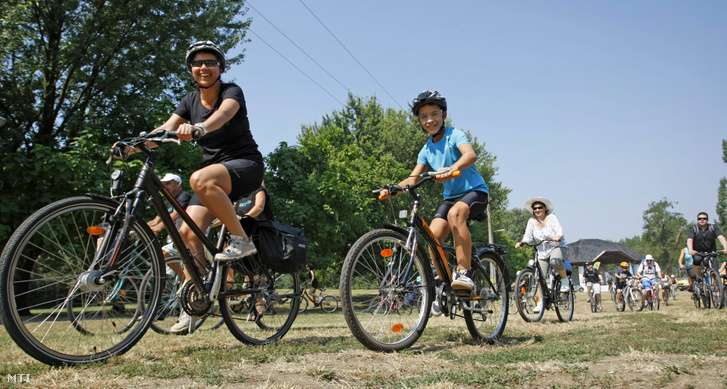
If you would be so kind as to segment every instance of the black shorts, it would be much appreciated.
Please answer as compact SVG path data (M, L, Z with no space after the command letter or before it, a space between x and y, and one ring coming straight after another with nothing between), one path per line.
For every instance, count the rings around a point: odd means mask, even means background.
M447 220L447 216L450 209L458 202L463 202L469 206L470 210L470 218L481 214L487 209L488 199L488 193L473 190L460 197L451 199L446 199L437 210L433 218L441 218Z
M231 181L231 191L228 197L233 203L243 196L253 192L261 186L264 174L264 165L256 161L244 159L233 160L220 163L226 167L230 175ZM195 193L191 199L189 205L204 205Z

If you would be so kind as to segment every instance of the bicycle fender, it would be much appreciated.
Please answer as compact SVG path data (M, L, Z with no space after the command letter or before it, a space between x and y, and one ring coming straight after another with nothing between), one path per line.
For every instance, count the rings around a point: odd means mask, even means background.
M409 232L408 230L404 228L394 224L388 223L384 223L384 228L387 229L393 230L408 236Z

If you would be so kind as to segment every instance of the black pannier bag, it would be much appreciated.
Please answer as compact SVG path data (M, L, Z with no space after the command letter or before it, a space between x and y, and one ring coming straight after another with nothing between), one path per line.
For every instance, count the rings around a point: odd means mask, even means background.
M307 262L307 248L308 242L302 230L278 222L265 220L257 220L254 227L253 239L261 259L266 264L273 270L280 273L294 273L300 271L304 267Z

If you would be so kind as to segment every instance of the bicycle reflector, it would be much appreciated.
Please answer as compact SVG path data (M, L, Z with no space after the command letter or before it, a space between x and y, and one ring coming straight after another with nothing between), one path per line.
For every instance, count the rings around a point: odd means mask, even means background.
M393 250L389 248L385 248L387 249L383 249L380 254L385 258L389 258L393 256Z
M104 234L104 228L100 226L90 226L87 228L87 232L91 235L96 236L100 236Z
M393 332L397 333L403 330L403 325L400 323L398 323L392 326L392 332Z

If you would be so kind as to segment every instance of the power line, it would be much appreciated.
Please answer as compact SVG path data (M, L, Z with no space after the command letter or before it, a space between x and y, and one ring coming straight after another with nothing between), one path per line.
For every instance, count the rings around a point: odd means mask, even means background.
M337 79L320 64L290 38L284 33L273 23L268 19L259 11L251 5L249 1L247 1L246 4L260 15L264 19L271 25L282 35L304 54L320 68L347 91L351 90L348 88Z
M389 96L402 110L403 108L393 96L384 87L366 68L346 47L316 15L303 2L303 0L299 0L301 3L319 22L333 37L344 49L364 70Z
M249 27L247 31L249 31L284 59L295 68L299 71L320 88L340 104L344 106L345 104L339 100L332 94L314 80L298 67L282 54L269 44L251 29Z

